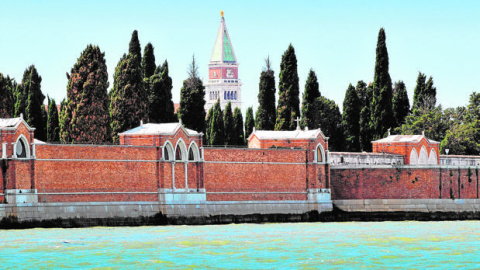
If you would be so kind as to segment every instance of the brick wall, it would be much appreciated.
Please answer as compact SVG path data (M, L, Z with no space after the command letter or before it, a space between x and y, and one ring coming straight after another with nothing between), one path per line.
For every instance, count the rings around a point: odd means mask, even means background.
M205 187L208 192L227 192L223 194L207 194L207 200L212 201L260 200L306 200L307 187L325 187L326 180L324 165L307 165L306 161L307 155L305 150L283 150L261 149L239 149L205 148L204 152L205 162L203 170ZM316 175L308 179L309 174ZM272 193L260 193L262 192L274 192ZM322 175L319 178L316 174Z
M336 168L331 170L331 178L332 200L361 199L436 199L440 198L445 199L454 198L469 199L478 198L479 194L479 186L478 168L474 167L468 168L448 168L444 167L424 168L402 166L397 168L353 168L340 169Z
M160 153L157 147L96 146L82 145L37 145L37 158L34 171L35 177L35 188L41 193L54 193L119 192L118 194L97 194L43 195L39 196L39 201L54 202L60 201L64 202L83 201L154 201L158 200L157 194L135 194L130 192L156 192L160 186L160 176L157 169L158 165L156 160Z

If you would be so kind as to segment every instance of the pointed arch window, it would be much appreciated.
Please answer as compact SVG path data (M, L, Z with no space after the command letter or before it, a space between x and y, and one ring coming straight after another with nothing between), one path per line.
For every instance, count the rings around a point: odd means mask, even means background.
M192 148L190 148L188 156L188 160L190 161L194 161L195 159L194 153Z
M15 148L17 158L26 158L27 156L26 146L24 141L25 140L21 139L17 142L16 146L16 150Z
M176 147L175 160L179 161L182 160L182 155L181 150L179 146Z

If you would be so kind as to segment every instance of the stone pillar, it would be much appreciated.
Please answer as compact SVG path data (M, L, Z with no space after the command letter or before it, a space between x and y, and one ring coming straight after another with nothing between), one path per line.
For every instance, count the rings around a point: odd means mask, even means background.
M36 158L35 153L35 148L36 148L34 143L32 143L32 153L31 158Z
M12 143L13 147L13 153L12 157L15 158L17 158L16 151L16 149L17 143Z
M6 159L7 157L7 145L8 145L7 143L3 143L2 146L2 159Z
M172 190L174 191L176 190L175 185L175 162L170 163L172 164Z
M184 162L185 172L185 191L187 192L189 191L188 184L188 161L186 161Z

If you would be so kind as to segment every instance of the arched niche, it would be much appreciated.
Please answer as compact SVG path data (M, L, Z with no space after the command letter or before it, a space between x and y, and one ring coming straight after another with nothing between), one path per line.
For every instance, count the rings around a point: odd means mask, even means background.
M419 165L423 165L428 164L428 153L425 146L422 146L421 150L419 155L418 162Z
M170 141L168 141L164 144L163 149L163 154L164 160L169 161L173 161L174 159L174 151L173 146Z
M186 161L187 159L187 149L184 141L180 138L177 142L175 149L175 160L178 161Z
M200 152L198 146L195 142L192 141L189 146L188 156L188 160L191 161L199 161L200 159Z
M412 165L417 165L418 163L418 154L415 148L413 148L410 153L409 164Z
M438 165L438 160L437 156L438 157L436 152L435 149L431 149L428 159L428 164L433 165Z
M24 135L22 133L17 139L16 144L15 142L14 156L17 158L30 158L30 150L29 146L28 141Z
M322 162L326 162L325 153L323 146L320 144L318 144L316 148L315 155L315 162L319 163Z

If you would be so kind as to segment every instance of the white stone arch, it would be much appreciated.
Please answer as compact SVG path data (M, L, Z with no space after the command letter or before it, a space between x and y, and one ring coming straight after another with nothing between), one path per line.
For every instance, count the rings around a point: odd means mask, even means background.
M200 152L197 144L193 141L192 141L189 146L188 155L188 160L191 161L198 161L201 159L200 156Z
M187 159L187 150L186 145L182 138L179 138L176 145L175 150L175 160L178 161L186 161Z
M167 140L164 145L163 148L162 157L163 155L164 160L169 161L173 161L175 157L175 154L173 146L171 142Z
M428 164L434 165L438 165L438 161L437 154L435 150L435 149L432 148L429 155L428 160Z
M318 143L315 149L315 162L320 163L324 163L326 162L326 158L325 151L322 145L322 144Z
M22 134L21 133L14 145L14 150L13 148L14 153L13 154L14 158L30 158L31 154L30 153L30 149L28 141L26 137Z
M414 147L411 151L409 161L410 161L409 164L412 165L417 165L418 163L418 154L415 148Z
M428 164L428 153L425 146L422 146L421 150L419 154L418 164L421 165Z

